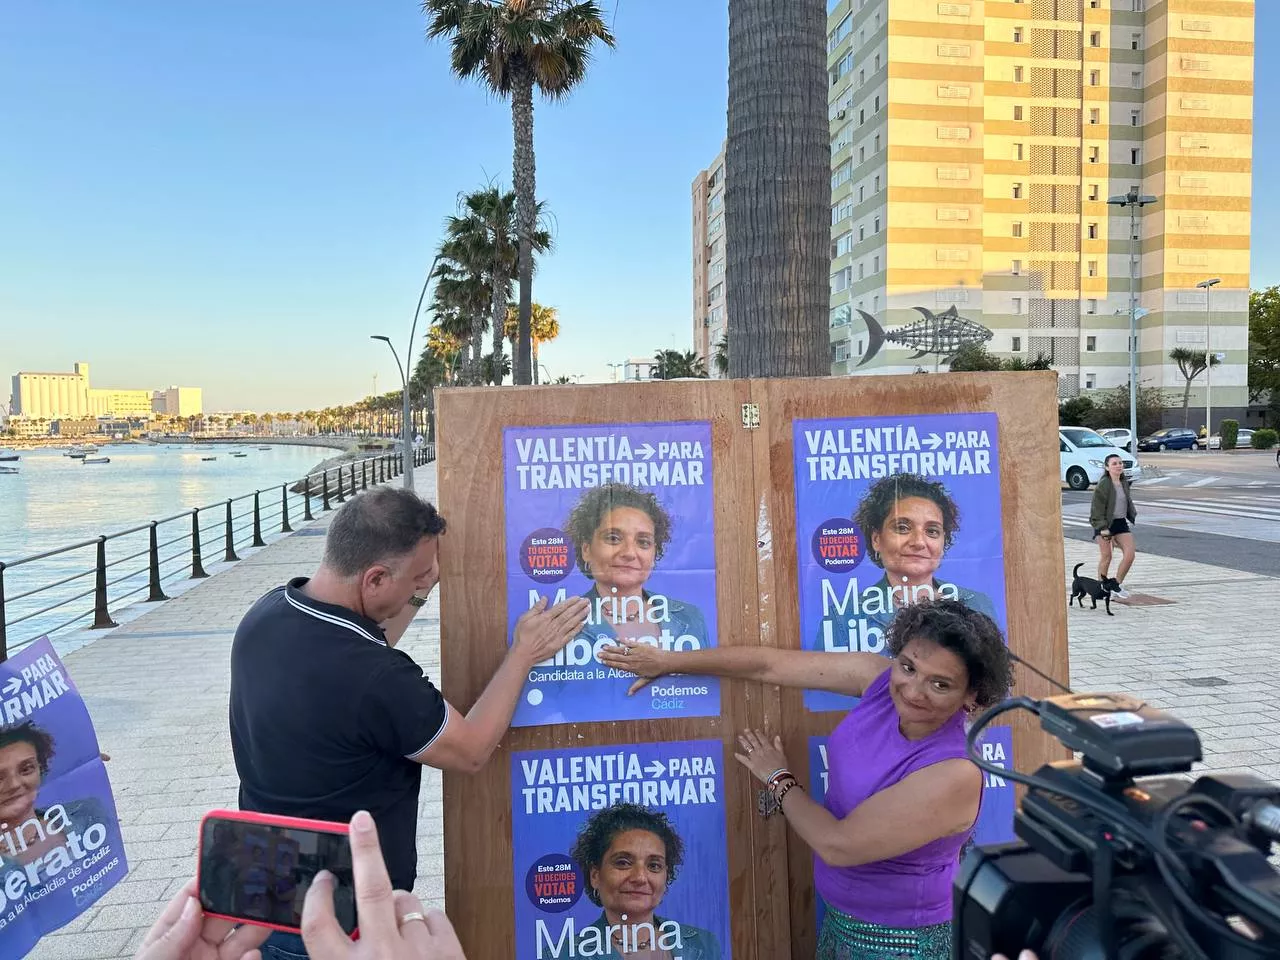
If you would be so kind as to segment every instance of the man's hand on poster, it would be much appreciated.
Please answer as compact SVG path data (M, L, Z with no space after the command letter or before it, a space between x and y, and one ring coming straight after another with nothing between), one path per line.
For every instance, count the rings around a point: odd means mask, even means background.
M664 651L652 644L622 637L615 645L603 647L599 654L600 661L611 668L635 673L638 677L628 690L628 696L636 694L654 680L667 672L663 662Z
M768 782L769 777L778 771L789 767L783 748L780 736L775 736L771 739L765 734L758 731L748 730L738 736L741 752L735 753L735 758L746 767L756 777L763 782Z
M375 824L368 813L359 812L351 820L349 838L352 851L353 870L360 939L354 942L345 934L336 919L333 902L333 877L324 871L317 875L306 895L302 919L302 934L310 960L466 960L453 927L442 911L426 909L416 897L407 892L393 889L381 851Z
M582 597L575 597L549 608L547 597L541 597L536 604L519 617L516 623L512 649L528 657L532 663L537 663L552 657L567 645L585 623L590 607L589 601Z
M271 933L266 927L241 926L233 931L234 922L205 917L196 895L196 880L192 878L170 902L144 939L134 960L260 960L260 953L257 949Z

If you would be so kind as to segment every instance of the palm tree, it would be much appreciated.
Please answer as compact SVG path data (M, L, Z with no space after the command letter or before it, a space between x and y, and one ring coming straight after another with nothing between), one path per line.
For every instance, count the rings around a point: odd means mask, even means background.
M679 378L707 378L708 375L702 358L694 351L660 350L655 355L655 369L653 375L654 379L669 380Z
M1183 401L1183 426L1187 427L1189 416L1189 398L1192 381L1206 370L1206 352L1179 347L1170 350L1169 357L1177 366L1185 381ZM1208 355L1209 365L1218 365L1220 362L1216 356ZM1211 425L1207 429L1212 430Z
M533 144L533 96L535 87L550 101L564 98L584 79L596 40L612 48L615 41L604 22L600 6L593 0L423 0L422 7L429 19L428 38L450 37L453 73L462 78L474 78L500 96L511 100L514 143L513 180L517 197L516 214L518 238L519 321L514 381L518 384L532 383L531 328L533 249L537 215L535 163Z
M728 335L726 331L715 345L714 350L713 361L716 372L722 377L727 376L729 371L729 350Z
M730 357L732 377L829 375L828 338L830 241L830 132L828 116L826 57L826 3L822 0L729 0L728 130L726 160L725 233L733 239L727 246L726 291L729 330L738 346Z
M531 307L531 358L533 365L533 381L536 385L539 381L538 370L538 352L539 344L553 340L558 337L560 330L557 308L549 307L534 302ZM505 330L507 338L515 345L518 335L518 310L515 304L508 304Z
M519 238L515 219L516 195L514 191L503 193L494 186L465 195L460 202L466 212L464 232L470 236L487 262L486 272L490 285L489 323L492 334L492 354L496 356L502 353L505 331L505 320L510 293L511 282L518 269ZM548 230L539 228L534 231L532 247L534 254L540 255L550 251L554 242ZM537 330L533 331L534 382L537 382L536 355ZM539 202L536 206L537 219L540 223L545 213L545 203ZM510 369L510 364L499 364L494 369ZM532 322L536 326L538 320L535 316Z

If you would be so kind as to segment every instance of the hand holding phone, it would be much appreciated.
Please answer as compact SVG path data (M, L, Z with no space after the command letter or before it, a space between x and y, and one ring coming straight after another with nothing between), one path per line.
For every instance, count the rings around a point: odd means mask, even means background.
M346 936L335 912L333 895L334 878L323 873L317 875L306 894L302 917L302 934L311 960L466 960L452 924L440 910L427 910L416 897L405 891L393 890L380 849L376 827L371 815L360 811L352 818L349 827L356 905L360 920L360 939L354 942Z
M207 814L201 822L197 890L200 904L206 914L238 923L245 923L290 933L300 933L304 897L317 875L324 871L336 879L330 889L336 905L338 923L349 937L356 930L357 920L348 824L239 811L217 810Z
M231 933L233 925L230 921L205 916L196 897L197 887L194 877L170 902L144 939L134 960L242 960L261 957L257 949L270 934L270 930L262 927L242 926Z

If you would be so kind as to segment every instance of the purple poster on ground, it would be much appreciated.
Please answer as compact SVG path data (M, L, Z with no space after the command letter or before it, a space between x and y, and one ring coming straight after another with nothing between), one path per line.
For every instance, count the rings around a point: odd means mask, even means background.
M665 956L678 960L730 960L727 851L723 789L724 748L719 739L519 752L511 759L513 872L515 901L516 960L587 957Z
M1014 840L1013 823L1016 801L1013 783L984 770L982 800L978 819L974 830L973 843L980 845L1006 843ZM825 736L813 736L809 738L809 781L813 798L821 803L825 800L829 779L829 758ZM978 742L984 760L1007 769L1012 763L1012 730L1006 726L993 726L984 730ZM820 931L826 905L820 896L816 896L816 923Z
M127 874L127 865L110 785L88 712L69 675L46 637L39 639L0 665L0 959L24 957L42 936L64 926L95 903Z
M885 634L898 608L934 596L956 599L992 617L1002 630L1006 628L1001 498L996 415L992 412L793 421L801 639L802 649L837 652L860 651L885 653ZM856 698L826 692L804 691L805 708L814 711L850 709Z
M626 694L635 676L607 667L596 658L600 649L624 637L679 651L716 646L716 597L714 515L709 422L665 422L504 429L504 463L508 644L518 618L544 596L554 603L578 595L591 600L589 621L562 652L531 670L512 726L656 718L674 714L686 717L719 715L719 682L713 678L662 678L631 697Z

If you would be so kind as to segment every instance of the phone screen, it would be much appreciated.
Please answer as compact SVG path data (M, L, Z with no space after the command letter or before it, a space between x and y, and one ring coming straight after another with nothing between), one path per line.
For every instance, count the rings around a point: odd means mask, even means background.
M335 876L334 906L338 922L349 935L357 928L352 861L348 835L209 815L203 822L200 841L199 898L206 912L250 922L297 930L301 925L304 898L317 872L327 870Z

